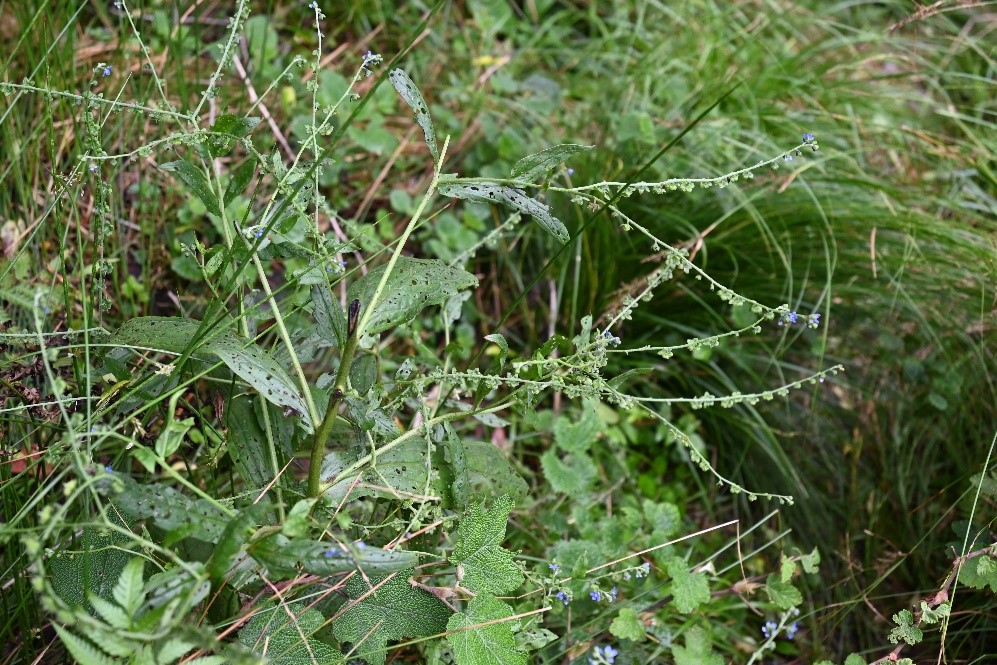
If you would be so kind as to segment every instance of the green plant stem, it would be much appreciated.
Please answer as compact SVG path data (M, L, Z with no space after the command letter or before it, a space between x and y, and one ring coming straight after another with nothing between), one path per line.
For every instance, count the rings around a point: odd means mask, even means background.
M334 386L328 402L327 410L321 423L316 431L310 456L310 463L308 483L308 496L312 498L317 497L320 492L320 483L321 467L328 438L337 415L340 403L345 394L346 386L359 338L356 328L348 336L344 345Z

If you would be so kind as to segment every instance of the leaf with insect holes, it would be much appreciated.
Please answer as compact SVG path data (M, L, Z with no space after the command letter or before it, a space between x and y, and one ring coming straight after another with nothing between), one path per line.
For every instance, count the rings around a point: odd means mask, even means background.
M359 574L351 576L345 585L345 590L351 601L333 623L333 631L338 639L351 644L354 650L353 657L363 658L371 665L384 665L386 659L385 650L388 641L412 637L424 637L444 632L451 612L441 600L426 591L412 586L407 580L415 571L411 568L394 574L390 579L383 575L369 575L369 581Z
M447 641L450 645L456 665L526 665L527 659L526 654L516 648L516 640L513 634L511 622L506 620L514 616L513 608L489 594L480 594L469 602L464 612L453 614L446 625Z
M560 144L528 156L520 160L513 166L510 176L512 180L535 182L539 179L545 177L547 173L576 153L590 150L596 146L575 144Z
M451 267L442 261L399 257L367 321L365 330L359 332L368 335L376 334L413 320L426 307L442 304L462 290L476 287L479 283L475 276L459 268ZM369 307L387 266L382 264L351 284L348 296L349 300L359 299L363 310Z
M232 458L236 470L249 490L258 495L267 487L285 464L284 451L280 445L270 446L266 435L258 423L257 412L262 408L267 408L265 403L250 395L241 395L229 401L225 409L225 423L228 429L228 453ZM260 501L270 502L271 493L267 492ZM271 453L275 456L275 460L271 458Z
M196 196L210 213L220 216L220 210L217 198L203 172L190 163L184 160L179 160L162 164L158 168L173 174L187 187L188 191Z
M426 143L436 164L440 160L434 128L427 105L419 89L405 71L401 69L394 69L389 74L389 80L398 93L413 111L415 120L423 130Z
M551 214L549 206L530 197L520 190L488 182L464 182L457 178L439 185L438 190L441 195L453 198L478 202L507 205L534 218L542 227L563 243L569 239L568 231L562 222Z
M514 505L510 497L502 496L494 501L491 509L486 511L483 503L473 504L458 526L457 540L449 561L457 566L457 577L461 586L475 593L503 594L511 592L520 586L524 579L522 571L513 561L514 554L502 547L509 516Z
M724 665L723 657L713 651L711 635L701 626L692 626L685 634L684 638L685 646L673 645L672 650L676 665Z
M157 484L142 484L127 478L120 478L125 490L114 498L115 507L137 520L151 520L160 528L166 531L174 541L186 537L195 537L208 542L216 542L222 534L230 520L219 508L207 501L191 499L170 486Z
M669 575L672 579L670 587L676 608L680 613L687 614L693 612L701 605L709 601L711 596L706 574L689 572L685 561L677 557L671 557L664 563Z
M239 641L246 647L265 657L268 665L313 665L317 663L332 665L346 662L343 653L311 636L327 622L318 610L309 609L301 602L286 603L269 603L262 607L254 608L251 620L238 632Z
M308 414L307 404L286 372L269 354L253 342L231 332L210 332L202 338L197 337L201 321L179 317L139 317L126 322L112 335L111 344L117 347L133 347L159 350L179 355L193 345L198 353L216 355L235 374L244 380L270 402L282 407L289 407L301 414ZM306 428L311 425L305 421Z

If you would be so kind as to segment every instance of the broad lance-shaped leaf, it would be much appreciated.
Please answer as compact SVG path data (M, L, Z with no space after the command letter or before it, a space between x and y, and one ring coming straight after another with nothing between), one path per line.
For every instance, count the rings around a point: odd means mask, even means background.
M369 575L369 583L362 575L352 575L346 584L345 590L352 602L333 623L334 633L339 640L352 644L355 649L354 656L365 659L370 665L384 665L386 658L386 646L388 641L412 637L425 637L444 632L451 611L435 596L421 589L413 587L407 580L415 571L411 568L394 574L390 579L383 575Z
M290 407L303 415L308 412L306 403L293 382L282 367L266 352L253 342L230 332L213 333L200 343L197 351L218 356L232 371L255 389L268 401L282 407ZM112 335L111 344L118 347L133 346L156 349L177 354L182 353L192 345L200 325L198 320L178 317L140 317L126 322Z
M452 615L446 626L447 638L457 665L525 665L527 661L526 654L516 649L516 641L509 621L502 621L513 617L514 613L509 605L488 594L481 594L470 601L464 613L457 613Z
M209 152L212 157L218 157L228 153L236 140L240 139L254 129L260 122L260 118L250 117L241 117L231 114L226 114L218 117L211 128L211 133L207 138L205 143Z
M208 211L216 215L220 215L220 210L217 199L202 171L187 161L179 160L159 165L160 169L174 174L180 181L184 183L189 191L200 199Z
M518 161L513 167L511 173L511 179L522 181L536 182L551 170L574 154L592 149L595 146L575 144L560 144L526 157Z
M439 153L432 121L428 111L428 107L421 93L415 84L405 71L401 69L394 69L389 74L389 79L396 90L413 111L415 120L424 131L425 139L435 163L439 163Z
M490 511L485 511L483 503L472 505L469 511L460 522L457 532L457 542L449 560L457 566L457 576L460 585L475 593L503 594L511 592L522 584L524 577L522 571L513 560L513 553L501 547L513 502L508 496L502 496L495 501Z
M404 551L390 551L368 546L350 551L344 550L333 543L304 540L290 540L282 534L276 534L249 547L249 554L268 568L268 576L275 580L292 578L303 571L316 575L326 576L359 569L383 574L410 568L418 562L416 553Z
M478 286L477 277L461 269L449 266L443 261L399 257L374 308L363 334L375 334L411 321L426 307L442 304L460 291ZM387 266L383 265L373 269L366 275L355 281L349 288L348 300L360 299L362 309L369 307Z
M489 182L480 182L466 183L459 180L439 184L438 190L440 194L447 197L484 203L505 204L523 213L530 215L542 226L562 243L569 239L568 231L561 221L552 215L548 206L526 195L523 191Z
M239 632L239 640L245 646L266 657L267 665L334 665L346 662L343 653L311 636L325 625L325 619L319 611L305 608L302 602L293 602L289 604L272 603L262 608L256 608L250 621Z

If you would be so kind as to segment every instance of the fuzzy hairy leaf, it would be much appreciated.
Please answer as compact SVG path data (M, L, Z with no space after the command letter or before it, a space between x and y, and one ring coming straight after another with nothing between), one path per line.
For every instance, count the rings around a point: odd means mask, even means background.
M586 493L598 473L594 463L587 454L572 454L562 459L555 448L550 448L541 457L541 465L546 479L555 492L566 494L576 497L581 497Z
M768 576L765 587L766 593L771 601L781 609L788 610L801 604L803 600L801 592L795 586L790 583L782 581L778 574L774 573Z
M502 620L511 618L515 614L509 605L488 594L480 594L470 601L464 613L453 614L447 624L447 640L451 647L456 665L526 665L526 654L516 648L516 642L510 622Z
M562 222L551 214L549 206L530 197L520 190L487 182L464 183L458 180L440 184L438 190L441 195L453 198L478 202L507 205L534 218L543 228L564 244L569 238L568 231Z
M210 186L203 172L190 163L184 160L178 160L160 165L160 169L172 173L187 187L188 191L201 200L207 210L213 214L220 215L220 210L217 198Z
M435 163L439 163L439 153L433 125L426 103L421 93L415 84L405 71L401 69L394 69L389 74L389 80L398 93L414 113L414 119L424 131L425 140Z
M346 609L333 623L333 629L337 638L354 646L356 656L364 659L371 665L385 665L385 648L388 641L412 637L423 637L443 632L451 612L444 603L430 593L414 587L406 580L415 570L411 568L395 574L389 579L382 575L369 575L370 587L362 575L353 575L345 585L345 591L351 600L357 601Z
M307 609L297 604L277 604L258 609L244 628L239 631L239 640L243 645L264 656L268 665L332 665L345 662L345 658L340 651L312 637L325 623L325 619L321 613L313 609Z
M444 261L399 257L362 334L372 335L411 321L426 307L441 304L463 290L476 287L478 283L477 277L461 269L449 266ZM387 266L382 264L351 284L348 296L349 300L360 299L362 309L369 306Z
M555 420L553 430L555 440L558 446L563 450L570 453L585 453L603 429L603 423L598 414L593 403L587 402L580 416L576 419L565 417L560 417Z
M908 610L904 609L898 613L893 615L892 619L896 625L890 632L888 636L889 641L896 644L902 641L909 645L914 645L920 642L923 638L923 633L921 629L916 626L913 614Z
M710 593L706 573L693 573L688 570L686 562L678 557L671 557L664 563L671 580L670 590L674 597L674 603L679 612L686 614L693 612L702 604L710 600Z
M524 577L522 571L513 561L513 553L502 547L509 515L514 505L509 496L503 496L495 500L491 509L486 511L483 503L473 504L458 526L456 544L449 560L458 567L458 579L461 585L475 593L503 594L511 592L522 584Z
M129 542L127 538L114 531L106 531L86 526L77 542L67 544L66 550L55 553L46 564L55 591L68 605L86 607L88 596L97 596L109 601L113 599L113 591L122 571L132 556L125 548ZM114 511L108 511L108 519L119 526L125 526Z
M543 177L550 171L574 154L592 149L595 146L575 144L560 144L528 156L520 160L513 166L510 176L514 180L534 182Z
M644 640L645 634L645 627L639 616L637 611L633 608L626 607L620 610L618 615L612 622L609 629L611 634L621 639L626 639L634 641Z
M973 560L969 560L962 565L958 574L958 582L975 589L982 589L989 585L991 591L997 593L997 560L987 555L982 555Z
M283 368L265 351L253 342L230 332L212 333L199 343L198 352L216 355L237 375L259 392L268 401L282 407L289 407L303 414L308 412L307 406L294 383ZM180 317L139 317L126 322L112 335L111 344L122 347L129 346L157 349L172 353L182 353L193 343L200 324L197 320Z
M705 629L699 626L693 626L685 634L685 646L673 646L672 650L676 665L724 665L723 657L713 651L711 637Z

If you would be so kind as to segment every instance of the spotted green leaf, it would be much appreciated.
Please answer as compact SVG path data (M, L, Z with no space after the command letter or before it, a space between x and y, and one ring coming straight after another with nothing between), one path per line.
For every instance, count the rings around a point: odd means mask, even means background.
M513 166L510 176L512 180L535 182L542 178L550 171L574 154L592 149L595 146L574 144L560 144L526 157L520 160Z
M426 307L441 304L461 291L478 286L478 279L471 274L459 268L448 266L444 261L399 257L367 322L364 334L376 334L413 320ZM351 284L348 296L348 300L360 299L361 308L369 307L387 266L383 264Z
M426 142L435 163L439 163L439 153L433 125L426 102L418 88L406 72L401 69L394 69L389 74L389 80L398 93L413 111L415 120L423 130Z
M551 214L549 206L530 197L520 190L488 182L462 182L458 179L439 184L438 190L441 195L457 199L496 204L504 204L532 217L546 230L561 242L567 242L569 235L563 223Z

